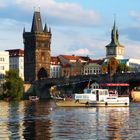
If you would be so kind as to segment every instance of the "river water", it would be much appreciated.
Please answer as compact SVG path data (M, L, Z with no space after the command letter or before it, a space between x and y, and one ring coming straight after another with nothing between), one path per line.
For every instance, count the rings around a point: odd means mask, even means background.
M13 102L10 103L6 102L0 102L0 140L18 140L22 139L29 140L140 140L140 103L131 103L129 107L103 107L97 108L91 107L85 108L78 107L80 108L68 107L57 107L52 99L51 101L47 101L29 102L31 101Z

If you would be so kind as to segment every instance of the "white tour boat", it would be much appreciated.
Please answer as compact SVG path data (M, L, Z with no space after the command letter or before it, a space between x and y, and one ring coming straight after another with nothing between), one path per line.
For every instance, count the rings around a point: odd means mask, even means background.
M117 91L115 90L110 91L109 89L98 89L86 88L85 90L84 88L84 93L81 94L77 93L75 94L70 98L71 97L67 98L69 97L62 98L58 100L56 98L56 103L58 106L73 107L88 106L95 107L102 106L119 107L123 106L121 107L129 106L129 96L121 96L121 97L119 96ZM120 84L120 86L126 86L128 85ZM111 86L115 86L113 83ZM109 86L108 84L107 86Z

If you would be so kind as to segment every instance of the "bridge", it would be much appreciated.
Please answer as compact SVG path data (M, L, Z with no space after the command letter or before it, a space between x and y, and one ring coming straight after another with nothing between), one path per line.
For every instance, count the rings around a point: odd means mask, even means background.
M90 80L90 83L96 82L100 84L101 83L111 83L109 82L118 83L129 83L130 85L130 89L132 89L136 86L140 85L140 72L138 73L116 73L115 75L111 76L108 74L100 74L86 75L72 76L68 78L60 77L62 78L51 78L39 80L34 82L31 88L28 93L29 94L35 94L39 96L40 98L44 99L49 97L50 96L49 91L50 87L54 86L58 89L65 93L69 93L82 92L85 87L86 87Z

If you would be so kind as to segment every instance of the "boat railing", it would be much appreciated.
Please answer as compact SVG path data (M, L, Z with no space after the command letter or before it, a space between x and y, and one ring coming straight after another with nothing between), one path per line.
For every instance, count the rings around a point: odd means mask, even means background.
M118 95L118 97L129 97L129 95L127 94L123 94L125 95Z

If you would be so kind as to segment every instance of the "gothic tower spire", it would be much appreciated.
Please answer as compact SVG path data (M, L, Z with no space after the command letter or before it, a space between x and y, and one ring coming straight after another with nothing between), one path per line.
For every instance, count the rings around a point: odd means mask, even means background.
M35 10L33 17L32 23L31 32L43 32L42 22L40 14L40 12L36 11Z
M44 31L46 34L48 31L47 24L45 22Z
M23 33L25 33L25 26L23 29Z
M116 27L116 20L114 20L114 24L112 29L111 38L111 42L115 44L119 44L118 37L119 36L118 33L118 29Z
M119 40L118 41L119 37L118 29L116 27L116 21L114 18L114 22L113 27L111 33L111 41L106 47L106 58L114 57L115 58L119 59L123 58L124 52L124 46L120 45Z

